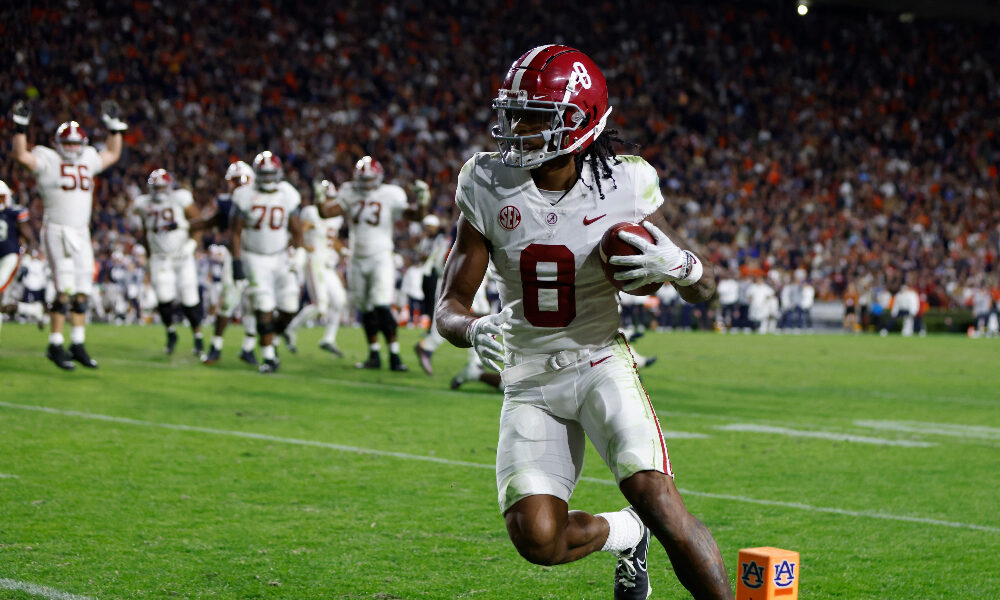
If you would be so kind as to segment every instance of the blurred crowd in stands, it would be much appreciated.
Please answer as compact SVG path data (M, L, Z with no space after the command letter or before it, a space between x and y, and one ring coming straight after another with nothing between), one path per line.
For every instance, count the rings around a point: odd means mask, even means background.
M0 34L3 49L0 130L12 134L9 109L16 99L27 99L35 111L28 140L48 144L59 122L76 118L100 144L99 106L106 98L119 101L130 124L122 161L99 179L92 231L102 278L112 277L112 255L128 263L137 248L129 208L153 168L168 168L209 214L229 163L269 148L284 159L288 178L308 198L317 179L345 181L359 156L370 153L385 165L388 179L405 183L420 177L432 183L432 209L448 227L458 215L452 200L458 169L473 152L492 149L490 102L509 64L531 46L559 41L583 49L605 70L614 109L611 126L635 146L620 151L640 154L658 168L674 225L704 246L726 276L751 281L758 275L809 281L818 300L870 298L897 293L905 283L917 292L923 308L969 306L984 289L997 300L1000 244L1000 29L996 24L901 22L892 15L810 12L807 18L778 12L773 4L658 3L653 12L640 0L580 5L568 1L398 2L344 0L338 3L133 0L129 2L31 2L5 9ZM0 174L40 226L41 205L29 176L7 154L0 161ZM397 245L405 264L415 262L418 231L401 223Z

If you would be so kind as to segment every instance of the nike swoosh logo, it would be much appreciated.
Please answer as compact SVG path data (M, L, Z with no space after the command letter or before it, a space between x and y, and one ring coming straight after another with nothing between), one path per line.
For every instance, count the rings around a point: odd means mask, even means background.
M641 571L647 571L647 568L646 561L640 558L637 558L636 561L638 566Z
M596 221L601 219L606 216L608 215L606 213L592 219L587 218L586 215L583 219L583 222L584 226L588 226Z
M597 360L596 362L592 360L590 361L590 365L593 367L598 365L611 358L610 354L609 356L606 356L601 359Z

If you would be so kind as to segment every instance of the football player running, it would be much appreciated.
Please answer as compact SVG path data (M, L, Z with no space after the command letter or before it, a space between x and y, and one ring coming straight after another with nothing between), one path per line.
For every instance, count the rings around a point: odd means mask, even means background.
M88 299L93 290L94 258L89 229L93 202L94 177L118 161L121 155L123 140L122 134L127 128L118 105L113 100L102 103L102 120L108 131L105 149L100 151L89 145L86 133L76 120L64 122L56 130L52 148L36 144L29 152L27 135L31 114L24 102L16 103L13 110L15 129L12 145L14 158L34 174L43 203L44 217L41 236L49 262L56 292L56 296L50 307L51 323L47 357L60 368L71 371L74 367L73 359L88 368L98 368L98 362L91 358L85 348L85 328ZM68 311L71 328L71 345L68 354L64 347L63 329Z
M325 320L325 332L319 344L320 348L341 358L343 354L335 342L341 318L346 308L347 302L345 289L336 268L339 260L340 243L338 233L343 224L343 217L322 218L319 210L321 205L336 199L338 190L332 181L324 180L318 185L317 202L303 208L300 217L302 224L305 248L308 254L306 270L306 284L312 303L302 309L285 330L290 348L295 346L297 329L310 319L323 315Z
M142 222L144 235L142 242L147 249L149 258L149 276L158 302L157 309L167 333L165 354L173 354L178 340L174 320L175 302L179 299L185 316L191 326L194 342L194 353L201 358L204 352L203 336L200 329L202 310L199 294L195 250L198 244L189 234L205 225L189 190L175 187L172 175L162 167L151 172L147 181L148 193L135 198L133 209Z
M213 338L204 360L205 364L214 364L220 360L223 347L224 333L237 308L243 303L244 308L242 319L245 334L239 358L251 365L259 365L254 352L257 336L255 319L247 305L245 279L238 286L233 277L232 256L228 248L221 243L212 245L209 250L213 260L218 261L221 265L221 291L219 304L216 308ZM216 211L212 226L221 236L224 241L228 239L231 221L234 213L232 198L234 191L241 186L252 185L254 180L254 172L250 165L243 161L236 161L229 165L225 174L227 192L219 195L216 199Z
M390 308L395 287L395 268L392 257L394 249L393 235L394 223L400 216L411 221L422 221L430 198L429 188L425 182L418 180L411 187L414 203L408 201L406 192L400 186L382 183L384 173L381 164L368 155L357 161L353 180L345 183L341 188L336 201L327 201L320 209L321 216L327 218L344 213L348 224L351 255L348 271L348 286L354 306L362 312L362 323L369 346L369 358L356 367L367 369L381 369L381 361L378 334L382 333L389 347L390 370L402 372L407 370L400 357L397 336L397 324Z
M32 252L36 249L37 243L29 223L30 214L25 207L14 204L11 190L4 181L0 181L0 310L9 313L16 313L19 305L15 303L8 305L4 303L4 295L20 271L22 248L22 242L26 247L27 252ZM3 315L0 313L0 325L3 321Z
M605 278L596 249L606 229L621 221L642 221L656 241L655 245L623 232L620 237L641 250L637 256L611 258L611 262L632 267L617 275L629 290L655 282L672 282L688 302L704 302L715 292L711 266L673 242L677 239L658 209L663 202L655 169L639 157L614 155L612 131L602 133L610 113L605 80L597 66L582 52L565 46L547 45L530 50L513 63L493 104L500 122L492 129L500 153L477 153L460 171L455 200L461 211L455 244L446 264L442 294L435 311L440 332L457 347L474 347L484 361L503 365L504 394L496 466L499 502L510 538L520 554L533 563L550 565L574 561L602 549L618 556L614 587L615 599L646 599L650 591L646 562L650 533L664 546L678 578L696 599L730 599L733 595L720 552L708 529L686 509L676 487L658 420L641 384L629 349L620 332L616 289ZM581 474L586 438L590 439L614 475L630 507L597 515L568 510L568 501ZM489 262L496 273L503 311L476 319L469 310Z
M268 150L256 155L253 164L255 179L254 185L238 187L233 194L234 216L232 222L232 262L234 281L249 280L248 290L255 313L263 361L258 368L261 373L272 373L277 371L279 364L273 343L275 333L281 334L298 311L300 288L296 274L304 268L304 251L296 253L297 259L290 261L288 253L289 243L298 250L303 248L301 220L299 216L301 200L299 192L283 178L283 169L280 159Z

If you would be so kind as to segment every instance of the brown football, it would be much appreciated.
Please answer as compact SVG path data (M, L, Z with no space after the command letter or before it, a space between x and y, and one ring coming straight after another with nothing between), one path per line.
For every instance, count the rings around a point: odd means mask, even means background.
M632 267L621 265L612 265L608 261L611 256L636 255L640 253L635 247L621 239L618 235L620 231L627 231L643 238L650 242L656 243L651 234L641 225L630 222L620 222L609 228L603 235L599 248L600 259L606 277L613 286L625 293L637 296L644 296L653 294L661 287L662 283L652 283L635 290L625 292L621 287L628 282L615 279L615 272L631 270Z

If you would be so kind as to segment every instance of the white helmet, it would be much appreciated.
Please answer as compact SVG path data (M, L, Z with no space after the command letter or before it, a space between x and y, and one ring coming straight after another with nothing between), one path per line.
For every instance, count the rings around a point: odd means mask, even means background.
M84 148L89 141L85 132L78 122L74 121L68 121L61 124L55 133L54 144L56 150L65 160L77 160L82 154Z
M273 191L278 189L278 184L283 180L283 167L280 159L270 151L265 151L258 154L253 161L253 169L255 176L255 181L258 188L265 191Z
M382 183L384 172L382 165L376 160L370 156L365 156L358 160L355 166L354 176L354 180L362 190L372 190L378 187Z
M237 187L254 181L254 172L250 165L243 161L237 161L230 164L227 169L225 175L225 179L234 183Z

